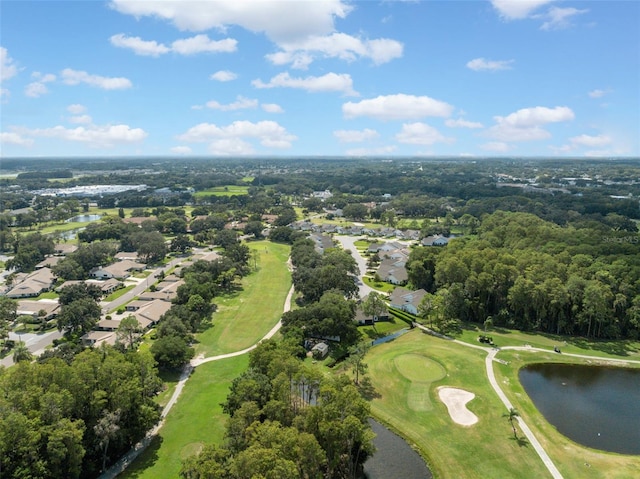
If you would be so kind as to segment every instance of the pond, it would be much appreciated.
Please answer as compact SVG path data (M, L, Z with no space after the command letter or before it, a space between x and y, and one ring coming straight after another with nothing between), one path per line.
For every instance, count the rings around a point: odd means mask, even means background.
M85 214L81 215L78 215L68 219L64 222L70 223L71 222L77 222L82 223L96 221L100 219L102 215L94 214Z
M520 370L519 379L534 404L549 422L561 433L570 439L582 445L601 450L626 454L640 454L640 369L560 364L535 364Z
M412 449L406 441L371 418L369 421L376 436L374 443L377 450L372 457L367 460L364 465L365 479L385 479L392 478L415 479L431 479L433 476L422 458L416 451Z

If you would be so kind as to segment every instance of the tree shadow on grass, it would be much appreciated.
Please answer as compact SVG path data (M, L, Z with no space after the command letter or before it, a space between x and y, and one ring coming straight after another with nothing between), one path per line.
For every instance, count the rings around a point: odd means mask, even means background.
M126 468L127 473L126 476L130 479L135 479L140 477L147 472L148 469L154 466L159 457L159 450L162 444L163 440L162 436L156 435L151 441L147 448Z
M372 384L370 379L368 376L364 376L360 381L359 386L358 384L358 389L363 398L370 401L376 398L380 398L381 396L376 390Z
M639 352L638 343L630 340L588 340L584 338L570 338L566 340L571 345L588 350L595 350L617 356L626 357Z
M520 447L527 447L529 446L529 442L527 438L523 437L516 437L510 436L510 438L511 440L516 442L516 444Z

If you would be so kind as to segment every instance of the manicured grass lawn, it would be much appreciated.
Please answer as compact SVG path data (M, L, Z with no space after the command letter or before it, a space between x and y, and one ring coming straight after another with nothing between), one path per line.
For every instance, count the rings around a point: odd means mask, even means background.
M587 340L583 338L570 337L542 334L536 334L499 328L489 328L486 332L475 325L469 324L464 326L463 333L455 338L473 344L479 344L477 340L479 334L485 334L492 337L496 345L500 347L509 346L521 346L528 344L534 347L544 348L552 350L554 346L559 346L562 352L567 353L583 354L604 357L617 357L621 359L627 359L640 360L640 341L622 340Z
M391 321L381 321L376 323L375 326L360 326L358 330L366 341L386 336L407 327L407 323L396 318L391 317Z
M111 294L104 298L104 301L109 302L113 301L126 293L135 287L137 285L130 285L119 289L115 291Z
M436 478L528 478L547 477L548 473L531 446L521 446L514 439L507 419L502 416L506 411L486 378L483 352L432 337L414 330L388 343L373 347L366 358L372 383L378 396L372 400L372 412L375 417L398 431L426 458ZM459 426L452 421L443 403L438 399L437 386L453 386L472 392L477 396L466 406L480 418L478 423L470 427Z
M213 298L219 309L213 315L212 324L202 333L197 334L196 355L202 354L206 357L245 349L258 341L275 325L282 315L285 298L291 286L291 275L286 265L290 249L287 245L277 244L266 241L248 242L249 247L256 252L258 270L242 279L242 289L236 293Z
M372 278L368 276L364 276L363 279L364 283L374 289L383 293L389 293L394 290L396 286L392 284L383 281L377 282Z
M372 382L379 396L372 401L372 414L399 432L425 456L437 478L525 478L550 477L530 443L514 441L509 424L504 416L506 409L491 387L486 376L484 361L485 353L423 334L415 330L389 343L373 347L366 357ZM521 367L532 362L590 362L563 354L510 351L499 352L499 359L507 361L506 365L493 363L498 382L566 479L599 478L631 479L637 477L640 469L640 457L612 454L581 447L562 436L537 411L520 385L517 375ZM479 417L479 423L470 427L461 427L452 422L445 407L438 398L436 388L443 385L458 387L474 393L476 397L468 404L468 408ZM551 348L559 342L553 338L512 331L499 332L487 331L498 345L505 346L507 342L519 346L528 345ZM637 359L637 343L621 342L616 349L612 343L591 343L582 348L570 343L562 349L580 354L607 356L602 346L613 351L625 350L630 358ZM478 331L465 330L461 339L476 345ZM442 379L433 379L436 366L430 367L430 361L439 364L447 373Z
M247 195L248 193L249 186L229 185L225 185L227 186L222 186L210 188L194 193L193 197L200 197L212 195L217 196Z
M231 382L248 367L248 354L238 357L202 364L193 372L176 404L167 416L166 421L159 434L149 447L120 477L126 479L174 479L178 477L183 459L200 451L205 444L221 442L224 434L225 418L220 405L226 398Z

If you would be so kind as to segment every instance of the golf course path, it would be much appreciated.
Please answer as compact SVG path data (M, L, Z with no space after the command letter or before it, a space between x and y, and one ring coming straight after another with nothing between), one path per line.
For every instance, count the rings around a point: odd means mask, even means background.
M449 338L453 342L466 347L482 350L486 352L485 364L487 376L492 387L502 402L509 411L514 407L500 387L495 375L493 368L494 360L506 364L506 362L496 359L496 355L502 350L509 350L526 351L546 353L551 353L551 350L529 346L506 346L502 348L480 346L462 341ZM521 429L547 468L554 479L563 479L562 475L535 436L532 431L520 416L515 417ZM562 355L597 361L601 363L605 362L623 364L640 364L640 360L630 360L614 358L609 358L569 353L562 353ZM432 335L433 331L422 325L415 323L417 327Z
M272 337L278 332L282 324L280 319L273 328L259 341L255 344L242 350L238 351L205 358L193 358L190 363L184 367L178 382L171 397L163 409L160 422L154 428L147 432L144 438L138 443L125 455L107 470L100 475L98 479L114 479L120 474L146 449L162 427L164 423L166 416L177 401L186 383L194 369L201 364L243 355L256 348L259 343ZM288 293L284 303L283 312L289 311L291 306L291 302L294 292L294 286L292 285Z

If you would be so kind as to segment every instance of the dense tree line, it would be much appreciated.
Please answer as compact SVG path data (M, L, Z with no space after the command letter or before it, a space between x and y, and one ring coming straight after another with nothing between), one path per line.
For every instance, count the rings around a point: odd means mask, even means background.
M229 394L222 408L230 417L227 423L224 443L220 445L207 445L198 455L187 458L182 464L181 477L187 479L237 479L261 477L267 479L293 478L308 479L344 479L356 477L365 461L373 452L373 434L368 423L369 405L361 396L351 380L345 376L327 377L316 369L304 365L297 356L302 352L291 342L278 343L272 340L262 343L250 354L250 368L233 381Z
M488 317L496 325L560 334L579 335L598 338L640 338L640 239L637 234L611 228L595 221L579 229L571 226L561 227L530 214L499 211L483 218L477 235L451 241L443 250L417 248L412 251L408 264L410 279L414 286L424 288L430 293L423 306L423 312L442 321L455 318L482 324Z
M160 419L160 409L153 399L161 385L150 353L129 352L125 354L111 347L105 346L95 350L89 349L71 357L69 361L54 357L45 358L40 362L22 362L9 369L0 369L0 469L2 477L39 479L78 478L95 478L101 469L120 456L139 440Z

